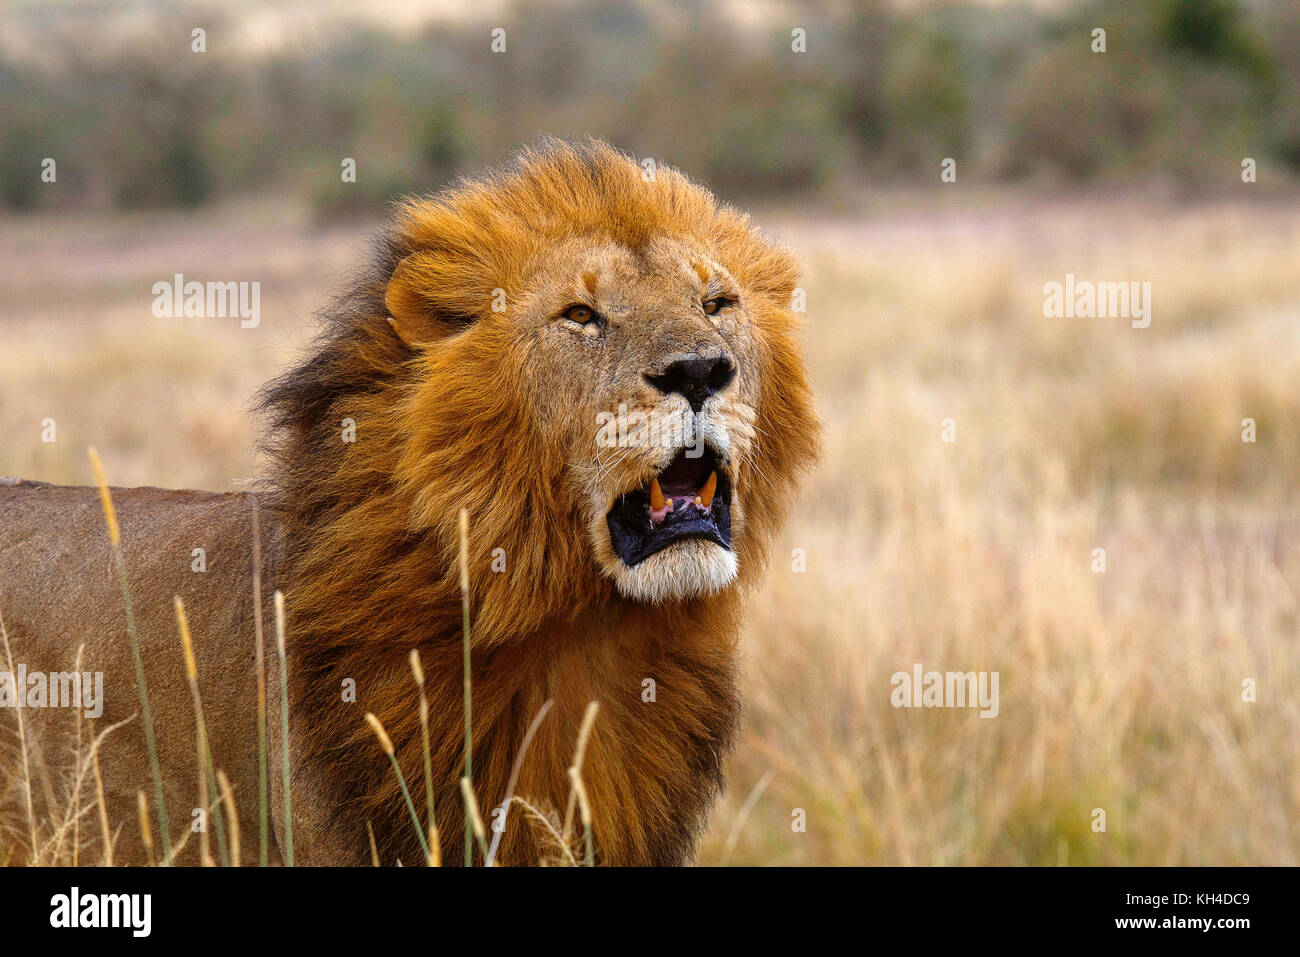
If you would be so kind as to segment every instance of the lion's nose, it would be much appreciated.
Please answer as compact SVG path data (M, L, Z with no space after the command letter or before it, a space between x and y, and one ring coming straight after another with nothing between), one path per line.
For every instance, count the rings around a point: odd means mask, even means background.
M735 373L735 363L729 355L722 353L715 357L706 357L698 353L693 353L672 361L661 374L644 374L647 381L664 394L679 393L686 398L694 411L699 412L707 398L723 390L733 380Z

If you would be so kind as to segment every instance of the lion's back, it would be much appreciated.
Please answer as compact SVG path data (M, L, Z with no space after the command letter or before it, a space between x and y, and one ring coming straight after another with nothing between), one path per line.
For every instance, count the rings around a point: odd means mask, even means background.
M255 771L248 746L255 738L252 512L261 495L135 488L112 490L169 805L186 814L194 804L194 722L174 608L174 596L182 597L193 634L201 689L216 765L246 783ZM49 675L73 670L80 647L82 673L103 673L102 714L94 720L97 731L128 718L132 721L105 740L101 755L111 819L116 823L131 821L137 789L149 790L151 773L134 738L142 734L139 700L122 595L98 491L92 487L70 487L4 479L0 484L0 610L11 645L14 670ZM65 772L75 709L49 707L25 711L30 750L47 764L50 776ZM264 596L273 588L278 543L273 510L261 508ZM118 860L132 860L135 828L123 827ZM13 782L15 767L0 768L0 785ZM13 811L13 793L0 802L7 818ZM36 817L55 821L62 808ZM0 670L10 670L1 657Z
M84 603L89 596L111 596L110 606L120 605L120 591L113 565L106 523L97 488L0 479L0 614L18 608L39 609L43 620L71 626L122 611ZM146 488L112 489L129 580L146 606L155 595L170 608L173 594L194 594L194 602L206 603L210 589L193 587L204 582L229 584L239 577L247 582L251 566L251 508L258 495L246 493L220 493ZM269 540L268 555L274 557L274 535ZM271 515L264 510L263 526Z

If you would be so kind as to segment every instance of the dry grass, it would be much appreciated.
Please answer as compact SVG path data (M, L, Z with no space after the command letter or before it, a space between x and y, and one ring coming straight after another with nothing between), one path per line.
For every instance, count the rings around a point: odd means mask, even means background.
M753 783L775 770L729 857L733 863L1100 864L1295 864L1300 858L1300 657L1296 653L1300 526L1294 480L1300 460L1300 224L1295 209L1135 207L1119 201L1039 209L999 206L981 213L935 213L857 228L798 230L810 257L808 342L827 428L828 456L752 610L747 636L747 734L730 768L731 787L700 857L705 864L725 857L724 836ZM1083 278L1151 280L1155 318L1147 330L1114 320L1044 319L1041 285L1068 272ZM918 662L930 669L1000 671L1002 711L992 720L967 711L893 709L889 676ZM1258 443L1240 441L1245 416L1258 422ZM1091 810L1106 809L1107 833L1092 833ZM1245 677L1258 681L1258 702L1240 700ZM956 420L957 442L940 442L940 422ZM807 573L792 572L793 548L807 550ZM791 832L793 808L807 811L807 832ZM1107 572L1091 571L1092 549L1106 549Z
M827 430L827 458L810 485L745 627L747 723L699 859L704 864L917 863L1300 863L1300 657L1296 654L1300 524L1294 478L1300 471L1300 206L1155 206L1118 197L1041 205L997 194L966 206L909 197L882 200L868 216L842 220L791 213L757 217L794 244L808 262L808 353ZM263 209L239 208L187 216L9 221L0 232L0 433L0 473L85 484L85 444L111 452L115 482L227 489L257 472L247 398L310 334L310 316L362 244L358 231L308 232L288 209L268 226ZM149 285L178 272L195 279L262 279L262 326L243 331L234 320L154 320ZM1155 318L1146 330L1121 321L1043 318L1041 287L1070 271L1080 278L1151 281ZM890 707L890 675L917 662L938 670L993 670L1001 674L1000 715ZM83 841L112 840L92 794L85 797ZM42 418L57 418L58 442L40 442ZM1259 442L1240 441L1242 418L1257 420ZM957 442L940 442L940 421L956 420ZM1107 833L1091 831L1091 810L1106 809ZM1242 679L1257 681L1258 702L1241 701ZM1106 549L1107 572L1091 571L1093 548ZM792 571L794 548L806 550L807 572ZM807 832L791 831L794 809L806 811ZM76 776L90 778L95 755L86 753Z

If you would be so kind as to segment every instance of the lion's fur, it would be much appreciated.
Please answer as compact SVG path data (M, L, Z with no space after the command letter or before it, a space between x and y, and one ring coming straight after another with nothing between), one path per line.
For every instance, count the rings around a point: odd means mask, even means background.
M244 825L246 859L257 833L256 698L253 667L252 512L257 495L115 487L114 497L146 675L174 842L190 827L192 809L198 806L195 723L173 607L173 595L183 598L195 639L195 655L214 761L234 783L239 816ZM136 819L137 792L143 789L152 809L155 801L123 605L97 490L24 482L0 485L0 611L17 666L48 674L73 671L79 645L84 645L81 671L103 674L103 714L93 722L96 734L126 721L104 738L99 755L108 816L116 839L115 863L144 863L145 853ZM62 853L55 853L52 832L76 805L70 792L75 773L75 709L46 707L23 711L36 820L41 823L37 861L70 861L71 828L63 834ZM32 859L14 710L0 707L0 859L16 863ZM91 810L81 821L81 863L103 861L97 812ZM267 584L275 579L278 548L272 517L263 512L262 564ZM89 767L84 767L80 806L83 814L94 806L96 790ZM198 837L192 834L180 862L197 863ZM205 549L206 572L195 573L193 549ZM90 721L83 728L81 759L89 755ZM0 648L0 671L9 671Z
M574 146L548 140L498 172L401 205L366 274L331 312L310 357L267 387L262 402L271 419L270 507L276 514L285 557L277 580L288 604L294 832L300 862L357 864L367 859L366 822L373 824L383 860L418 861L418 845L392 771L361 715L372 710L386 726L421 812L423 769L417 701L407 655L417 647L428 679L437 820L444 862L458 861L463 841L461 625L457 515L468 511L473 665L473 785L485 816L501 803L526 727L547 699L554 702L524 760L515 792L556 820L564 816L577 726L590 699L601 703L584 764L598 858L605 863L680 863L688 860L721 772L738 714L735 647L744 588L756 581L803 472L816 456L818 431L788 304L798 275L792 258L698 185L664 167L648 182L637 163L599 142ZM736 497L744 505L735 540L738 579L705 600L634 601L619 592L587 539L600 525L575 483L572 464L551 423L593 413L571 405L582 388L542 374L539 345L490 307L500 289L513 309L526 310L552 250L576 242L616 247L619 257L649 256L666 242L700 252L747 291L747 327L726 341L752 360L742 371L753 435L735 464ZM555 859L559 852L544 827L514 807L509 814L500 859L507 864ZM660 339L694 343L686 326L664 323ZM357 703L341 699L345 680L356 682ZM340 441L346 419L355 422L355 442ZM645 679L655 682L654 703L642 700ZM507 571L491 570L501 554Z

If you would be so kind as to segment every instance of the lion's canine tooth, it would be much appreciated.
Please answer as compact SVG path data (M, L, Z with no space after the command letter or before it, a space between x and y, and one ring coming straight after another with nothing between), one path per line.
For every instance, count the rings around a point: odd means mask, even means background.
M665 499L660 485L656 477L652 479L650 490L650 501L652 510L657 512L663 510L665 505Z
M696 502L705 508L710 507L716 491L717 481L717 475L716 471L712 471L708 479L704 485L699 491Z

